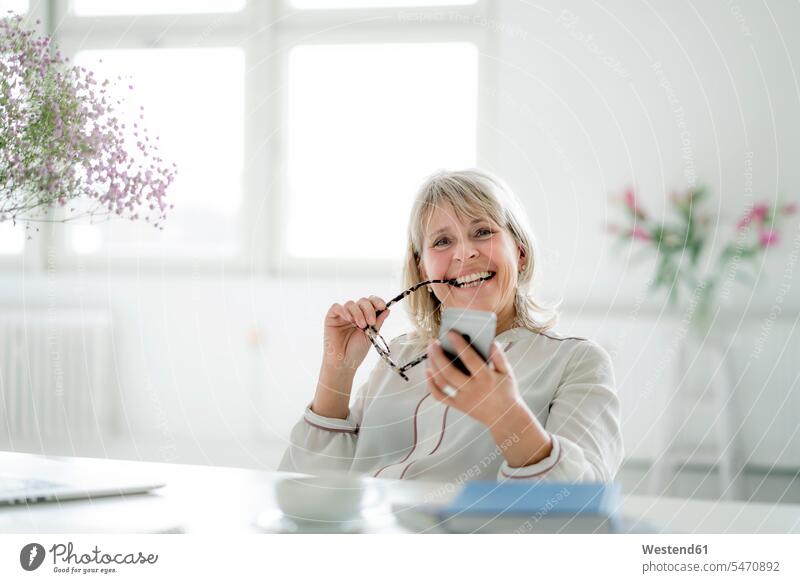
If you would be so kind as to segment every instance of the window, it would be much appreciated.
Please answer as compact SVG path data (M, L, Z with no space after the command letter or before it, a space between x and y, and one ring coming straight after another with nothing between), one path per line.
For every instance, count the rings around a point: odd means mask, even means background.
M159 136L160 156L177 164L178 174L170 189L169 200L175 207L168 216L166 229L158 232L148 223L116 220L95 225L76 225L69 228L71 251L81 255L100 253L113 256L126 255L234 256L239 250L237 244L243 185L244 133L244 53L238 48L210 49L153 49L80 51L75 62L93 69L98 79L131 76L135 91L125 91L126 119L138 121L138 107L144 107L145 123ZM133 124L127 123L128 137L135 143Z
M487 7L486 1L454 0L284 0L278 3L253 0L73 0L47 3L59 46L77 64L90 67L98 78L130 78L135 90L124 93L129 120L138 120L139 107L144 106L144 125L159 139L161 157L179 167L167 200L174 205L161 232L146 223L116 219L91 225L71 222L52 230L58 265L108 268L215 264L222 260L233 269L289 272L318 261L322 271L332 268L331 258L369 269L401 255L412 197L423 178L436 169L473 166L479 163L480 57L488 29L478 24ZM5 239L0 223L0 252L19 249L24 242L24 229ZM418 18L404 18L397 7L413 7Z
M64 265L124 266L135 262L138 267L201 261L240 261L246 247L242 235L243 204L246 190L245 161L246 51L243 41L248 32L245 0L135 0L77 0L56 4L57 41L67 55L78 65L92 69L96 78L117 81L124 103L118 108L130 140L135 129L148 128L151 139L158 137L158 154L167 164L176 163L178 173L167 194L167 202L172 205L162 231L143 221L128 221L115 216L90 224L86 220L68 223L55 235L64 238L56 243Z
M25 248L26 234L25 223L19 223L15 225L9 221L5 222L0 222L0 256L4 261L15 256L20 256ZM0 0L0 17L7 16L9 12L33 18L28 13L31 7L28 0Z
M404 246L405 224L397 218L408 216L414 192L422 178L436 169L473 166L476 160L477 102L477 49L470 43L388 43L297 46L289 58L288 140L288 224L286 238L288 255L294 257L384 259L395 257Z

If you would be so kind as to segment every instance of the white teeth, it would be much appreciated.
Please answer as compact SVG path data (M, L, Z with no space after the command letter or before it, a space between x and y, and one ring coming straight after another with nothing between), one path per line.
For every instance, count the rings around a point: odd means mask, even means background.
M489 277L490 272L486 271L484 272L480 272L472 274L459 278L456 280L458 284L468 283L484 277ZM461 287L466 287L465 285Z

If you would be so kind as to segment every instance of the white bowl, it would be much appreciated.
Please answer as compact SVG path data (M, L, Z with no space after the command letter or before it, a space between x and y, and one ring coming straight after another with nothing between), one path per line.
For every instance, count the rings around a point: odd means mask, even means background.
M275 498L280 509L288 518L298 521L341 522L360 519L366 486L360 479L344 476L309 476L296 478L286 478L278 482L275 487Z

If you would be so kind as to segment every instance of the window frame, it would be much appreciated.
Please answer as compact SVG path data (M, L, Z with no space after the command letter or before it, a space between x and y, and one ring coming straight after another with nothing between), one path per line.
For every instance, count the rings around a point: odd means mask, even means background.
M494 97L481 88L494 86L496 67L492 57L493 34L485 24L496 8L487 0L460 6L323 9L294 9L288 0L273 2L249 0L241 11L229 13L117 16L79 16L71 14L69 3L57 0L30 0L42 10L38 16L66 55L72 58L77 50L112 48L192 48L241 47L244 52L246 77L245 84L244 172L240 222L240 254L228 258L174 255L154 256L79 255L68 250L65 230L46 226L26 243L24 256L32 255L42 268L70 271L145 272L195 273L223 269L228 273L293 276L334 274L394 275L401 266L402 256L395 261L352 259L331 260L310 258L289 262L285 234L288 201L286 169L289 55L293 47L308 44L463 42L474 43L478 52L477 165L484 163L493 138L497 118ZM162 34L166 24L170 25L168 34Z
M489 134L497 118L493 103L480 88L491 84L495 76L493 62L488 58L491 36L485 27L454 22L437 22L437 15L454 12L468 16L472 20L479 18L488 18L489 2L479 0L474 4L462 7L356 9L319 10L299 9L291 12L304 14L299 22L288 21L276 34L276 41L282 52L280 79L279 119L286 119L288 111L288 78L289 54L296 46L320 44L377 44L453 42L465 42L474 44L478 50L476 144L476 161L479 167L486 158ZM297 258L289 255L287 250L286 221L276 221L267 271L274 275L299 276L334 274L352 276L357 275L398 276L402 271L404 257L400 256L395 260L337 258L334 262L326 258ZM288 217L288 190L286 186L286 154L288 150L288 134L282 130L279 140L279 184L276 190L276 216ZM420 14L420 21L402 21L379 25L373 23L351 26L345 31L341 29L359 15L364 23L377 18L387 18L409 10ZM290 1L284 0L284 9Z
M105 255L101 252L94 254L82 254L72 251L69 239L68 229L60 229L56 234L57 248L61 250L58 255L60 267L67 269L82 268L101 268L112 267L116 269L134 268L139 269L165 265L179 268L183 265L211 265L223 263L240 266L246 241L239 240L240 250L238 254L227 256L168 254L162 255ZM113 48L118 50L154 48L163 49L206 49L235 47L233 42L237 37L233 32L218 35L206 42L190 44L185 36L173 36L160 42L156 45L150 43L148 37L130 34L123 40L118 42ZM81 50L100 50L108 48L103 36L93 36L90 40L82 39L80 45L73 44L73 39L60 39L59 44L63 51L72 59ZM250 170L244 166L241 204L244 205L247 198L246 194L249 188ZM245 78L244 98L245 102L243 109L247 111L248 93L247 82ZM247 157L246 147L248 128L245 123L243 151ZM239 222L248 214L243 207L238 217ZM244 49L245 69L247 71L247 51ZM157 135L155 128L150 128L153 133ZM168 217L164 228L168 228ZM126 220L113 218L111 220Z

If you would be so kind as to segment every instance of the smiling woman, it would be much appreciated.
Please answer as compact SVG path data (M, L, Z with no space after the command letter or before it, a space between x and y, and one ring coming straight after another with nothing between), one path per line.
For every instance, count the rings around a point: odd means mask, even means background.
M406 280L459 278L482 272L494 273L492 279L471 288L431 285L431 296L415 298L411 303L412 315L416 316L417 333L421 341L430 341L437 337L442 308L457 307L497 312L498 318L498 335L518 323L535 331L545 331L554 324L555 314L541 307L528 293L535 271L534 238L523 210L510 189L499 179L484 172L465 171L436 174L425 183L418 194L409 223L409 237L411 252L406 256Z
M427 282L429 293L410 294L407 306L415 329L391 341L388 352L400 363L422 362L418 352L425 351L426 367L407 368L406 377L380 362L349 406L353 379L371 344L363 330L379 330L389 313L384 299L374 296L331 306L325 318L325 351L315 397L294 429L279 469L309 473L337 470L388 478L463 482L469 479L544 479L570 481L612 481L621 463L623 453L619 407L610 358L600 346L583 338L565 338L549 332L555 317L529 295L535 267L533 237L519 202L505 183L485 172L471 170L439 173L426 180L417 196L410 217L404 280L409 289ZM491 347L488 364L462 337L451 332L450 339L466 369L466 373L452 364L437 340L443 309L458 308L495 312L497 319L497 336Z

